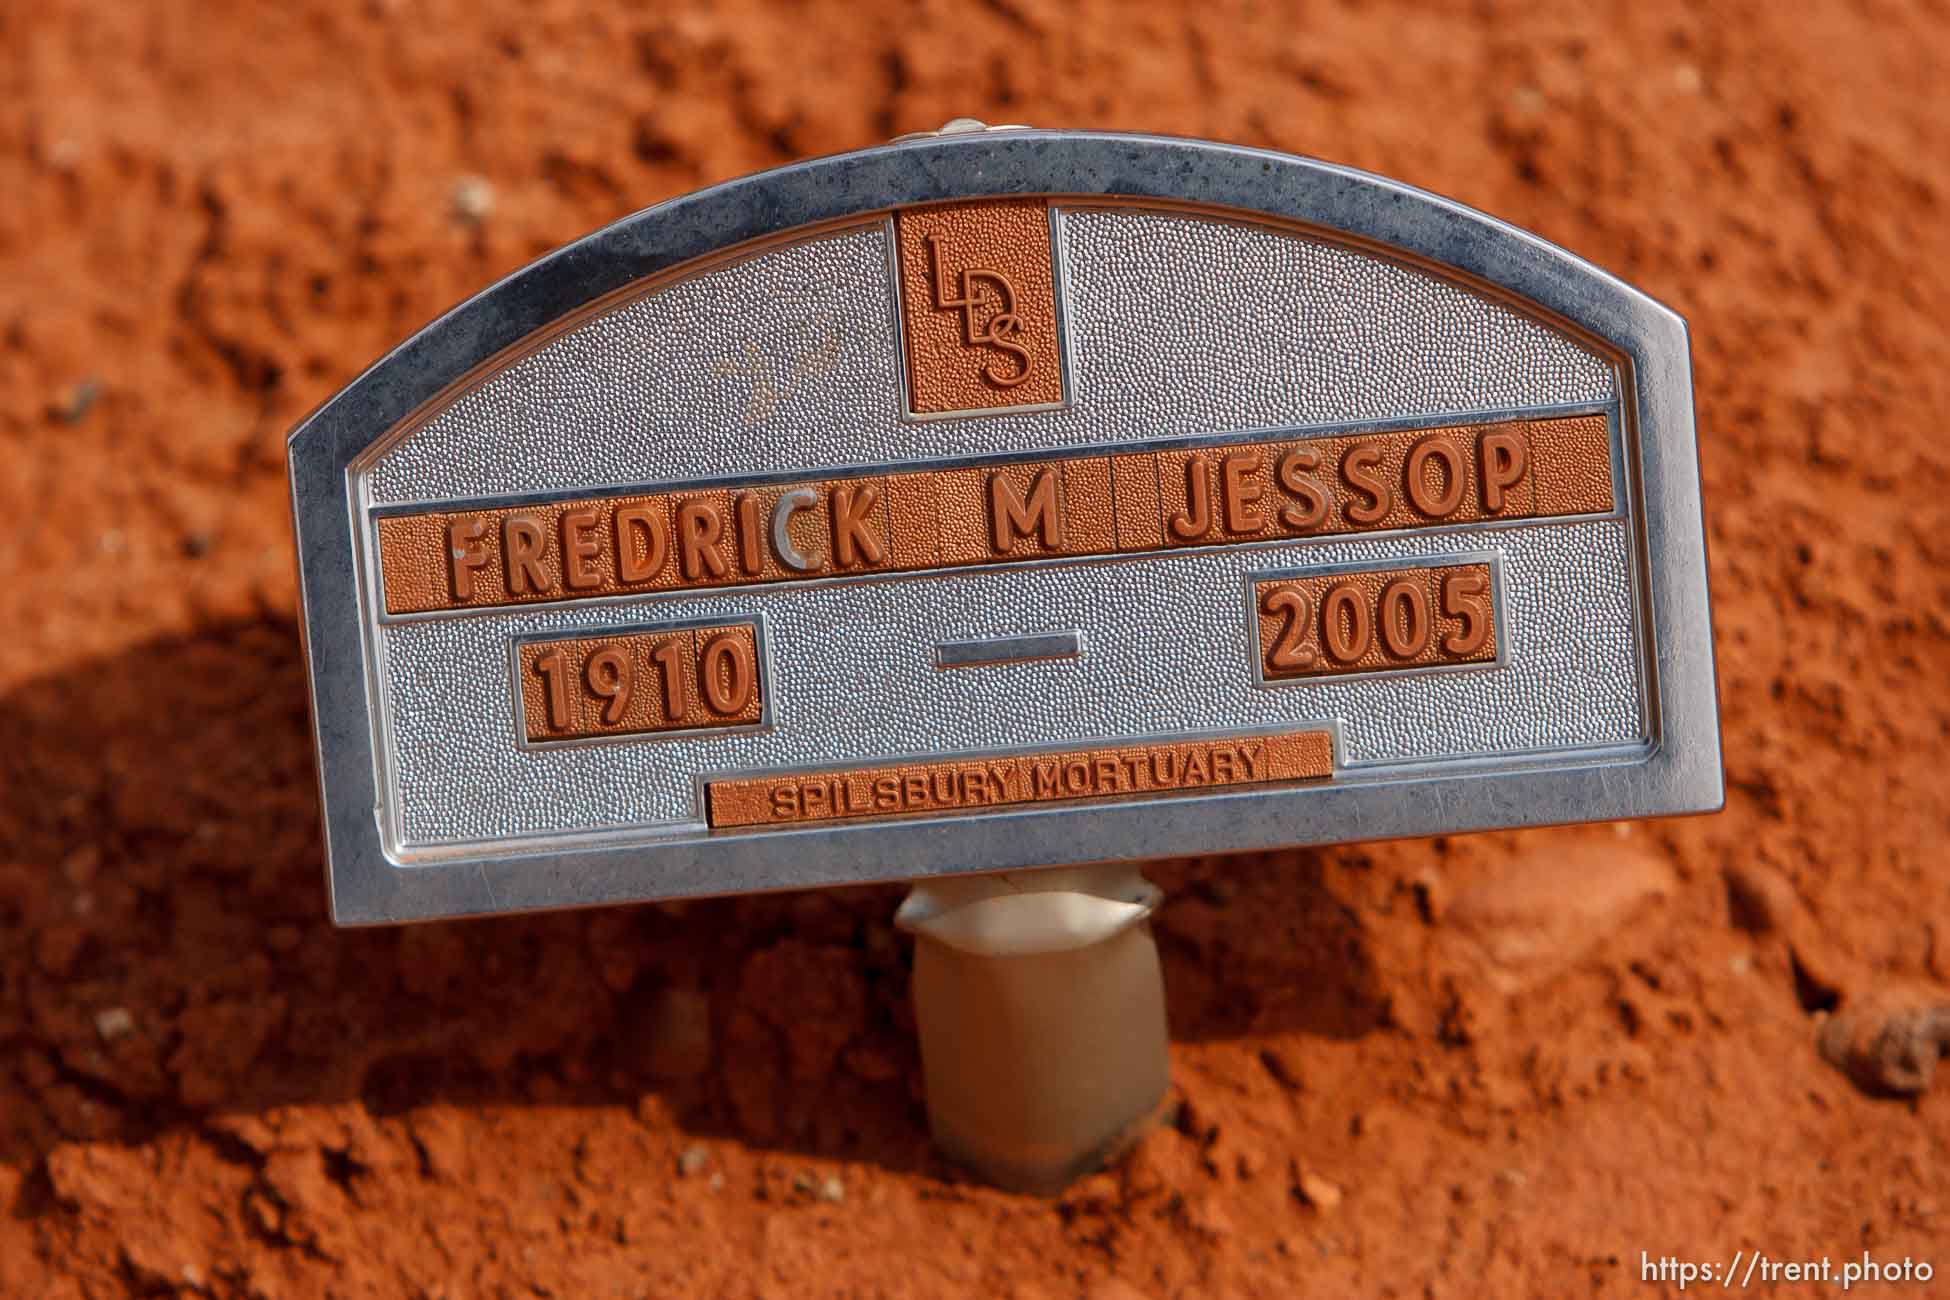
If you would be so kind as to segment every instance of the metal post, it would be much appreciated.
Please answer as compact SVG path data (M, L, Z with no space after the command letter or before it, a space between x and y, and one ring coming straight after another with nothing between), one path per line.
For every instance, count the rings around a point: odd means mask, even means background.
M1133 865L964 876L917 885L903 902L895 923L916 936L915 996L928 1108L935 1141L951 1158L1003 1188L1047 1195L1116 1155L1157 1120L1169 1078L1164 992L1157 950L1147 918L1163 896Z

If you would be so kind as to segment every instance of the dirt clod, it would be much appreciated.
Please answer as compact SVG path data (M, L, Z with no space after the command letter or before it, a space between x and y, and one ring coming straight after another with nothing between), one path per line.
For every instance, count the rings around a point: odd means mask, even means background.
M495 191L490 182L480 176L465 176L456 181L450 191L449 198L451 210L456 220L467 226L479 226L492 215L495 204Z
M1821 1024L1818 1039L1823 1056L1867 1091L1882 1093L1914 1094L1929 1089L1940 1057L1950 1052L1950 996L1923 1003L1885 999L1864 1006L1846 1008L1830 1016Z
M95 1024L97 1032L103 1041L111 1043L132 1033L135 1027L133 1016L125 1007L116 1007L103 1010L96 1015Z
M1342 1189L1335 1183L1312 1171L1303 1171L1298 1178L1298 1191L1305 1202L1323 1215L1332 1214L1340 1207L1343 1197Z

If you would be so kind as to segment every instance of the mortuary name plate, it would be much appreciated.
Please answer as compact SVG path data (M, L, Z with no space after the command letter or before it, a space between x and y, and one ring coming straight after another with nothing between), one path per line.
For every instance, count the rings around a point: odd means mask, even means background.
M310 416L290 437L290 462L334 918L352 924L1702 811L1719 806L1722 788L1686 327L1671 311L1561 249L1443 199L1348 169L1256 150L1149 137L1003 128L926 138L788 166L649 208L543 258L426 327Z

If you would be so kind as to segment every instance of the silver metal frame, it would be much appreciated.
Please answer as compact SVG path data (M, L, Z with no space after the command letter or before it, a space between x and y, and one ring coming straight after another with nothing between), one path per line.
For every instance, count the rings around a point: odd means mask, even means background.
M542 258L424 328L313 413L290 436L289 460L333 916L340 924L368 924L642 900L1328 843L1715 810L1724 796L1686 324L1671 310L1567 252L1483 214L1395 182L1329 164L1230 145L1134 135L1014 130L932 137L800 163L721 185L644 210ZM380 829L378 705L369 671L369 627L360 599L365 527L352 469L374 445L428 410L472 374L645 278L814 225L876 220L894 207L968 199L1051 195L1054 205L1177 204L1247 221L1269 220L1411 264L1546 319L1615 360L1623 399L1618 421L1641 592L1650 744L1409 767L1308 785L1013 808L994 813L813 824L768 831L686 831L647 843L527 842L400 863L387 854Z

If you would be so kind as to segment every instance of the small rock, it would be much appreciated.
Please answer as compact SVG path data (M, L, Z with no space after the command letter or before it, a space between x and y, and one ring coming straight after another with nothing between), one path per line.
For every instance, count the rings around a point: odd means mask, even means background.
M114 1042L130 1034L134 1029L134 1020L132 1015L126 1008L117 1006L100 1011L95 1018L95 1024L98 1034L104 1042Z
M815 1186L813 1175L809 1172L800 1172L793 1177L791 1187L796 1194L809 1195L813 1193Z
M86 377L73 384L65 395L51 406L52 413L63 422L71 424L79 422L99 400L104 390L100 380L93 377Z
M1916 1094L1929 1088L1938 1061L1950 1047L1950 1001L1919 1002L1888 996L1863 1006L1844 1009L1823 1020L1817 1033L1821 1055L1866 1091L1877 1093Z
M1343 1192L1336 1184L1311 1171L1304 1171L1298 1181L1298 1189L1304 1200L1322 1214L1330 1214L1338 1208L1343 1198Z
M828 1175L818 1186L818 1199L825 1203L838 1204L845 1200L845 1187L843 1181L836 1175Z
M710 1152L700 1144L687 1147L680 1155L677 1164L679 1174L683 1177L691 1177L704 1170L710 1162Z
M493 212L495 197L493 186L485 178L475 175L467 175L456 180L449 194L450 209L455 219L466 226L477 227L484 223Z

